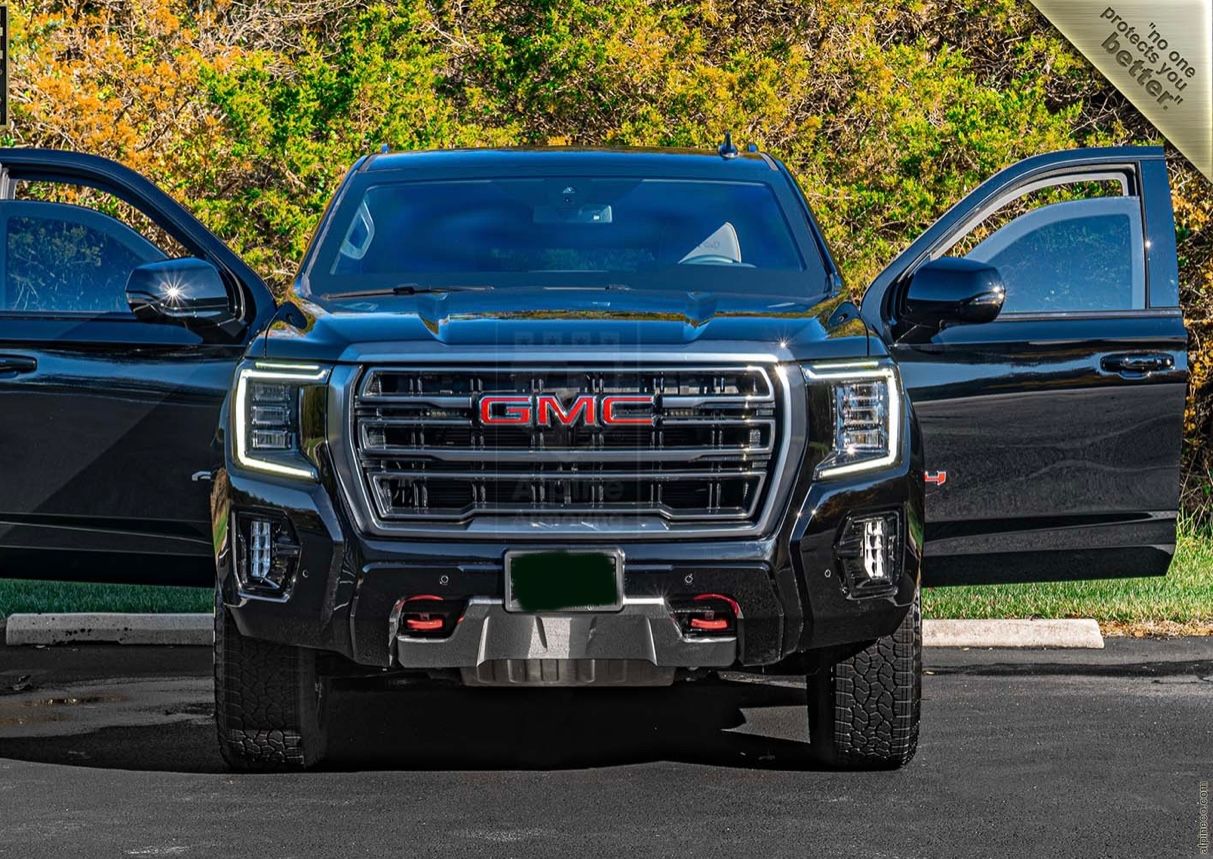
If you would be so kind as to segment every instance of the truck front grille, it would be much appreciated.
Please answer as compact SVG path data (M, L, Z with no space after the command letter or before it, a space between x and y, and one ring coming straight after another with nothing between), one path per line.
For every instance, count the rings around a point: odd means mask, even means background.
M781 425L781 400L769 368L763 366L630 368L581 366L559 369L498 367L368 368L358 381L351 411L355 456L374 514L381 523L429 522L464 523L483 517L506 517L544 523L563 520L594 521L596 527L625 530L641 517L660 518L670 529L702 523L741 528L753 527L768 496L785 432ZM537 427L533 420L515 425L486 425L478 405L485 395L532 397L552 394L564 405L580 396L653 395L654 425L606 426L579 421Z

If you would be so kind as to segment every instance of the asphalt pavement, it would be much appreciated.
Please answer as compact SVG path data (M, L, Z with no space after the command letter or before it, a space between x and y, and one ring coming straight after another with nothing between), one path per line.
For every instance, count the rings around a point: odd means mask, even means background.
M804 685L792 677L757 679L736 675L659 690L586 691L419 689L345 690L335 695L333 761L324 771L285 775L235 775L224 771L213 740L209 650L189 647L0 647L0 855L21 856L436 856L944 857L949 856L1198 856L1201 782L1213 781L1213 638L1161 640L1110 639L1103 651L928 650L919 756L901 772L856 774L815 770L806 758Z

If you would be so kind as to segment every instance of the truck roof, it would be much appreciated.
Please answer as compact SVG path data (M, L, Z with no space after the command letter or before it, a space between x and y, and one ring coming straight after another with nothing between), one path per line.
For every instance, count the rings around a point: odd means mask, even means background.
M751 180L770 181L772 172L778 173L777 163L763 152L738 151L733 157L725 157L712 150L641 148L518 147L514 148L451 149L426 151L377 153L365 159L357 169L362 172L405 170L445 175L519 172L534 175L585 172L600 176L606 175L696 176L722 179L747 177Z

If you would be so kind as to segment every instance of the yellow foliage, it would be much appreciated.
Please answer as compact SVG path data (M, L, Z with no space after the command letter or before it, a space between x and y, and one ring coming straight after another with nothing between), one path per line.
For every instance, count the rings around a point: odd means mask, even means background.
M177 0L30 0L11 6L12 144L77 149L117 158L175 193L279 289L285 289L325 202L349 163L386 142L397 148L511 144L714 146L728 129L739 145L753 141L785 161L797 174L856 294L914 235L990 173L1024 156L1076 146L1158 142L1158 133L1023 0L615 0L472 0L451 4L428 0L212 0L202 4ZM1176 155L1171 168L1180 257L1181 296L1191 335L1192 395L1187 416L1191 494L1213 494L1213 457L1206 443L1213 429L1213 194L1209 182Z

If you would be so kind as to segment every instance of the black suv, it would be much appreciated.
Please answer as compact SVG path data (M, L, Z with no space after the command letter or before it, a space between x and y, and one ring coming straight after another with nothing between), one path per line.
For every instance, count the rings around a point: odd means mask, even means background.
M380 154L360 159L342 182L304 258L290 303L277 304L257 276L172 199L126 168L90 155L0 149L0 427L2 575L175 583L216 582L216 714L223 757L240 768L309 766L325 753L327 691L334 679L381 675L482 687L660 686L718 669L802 672L808 677L810 747L822 761L851 767L898 767L914 755L919 724L920 586L1164 574L1173 552L1187 367L1172 213L1163 153L1156 149L1085 149L1036 157L1006 169L968 195L893 261L853 305L797 183L777 159L724 146L717 152L514 150Z

